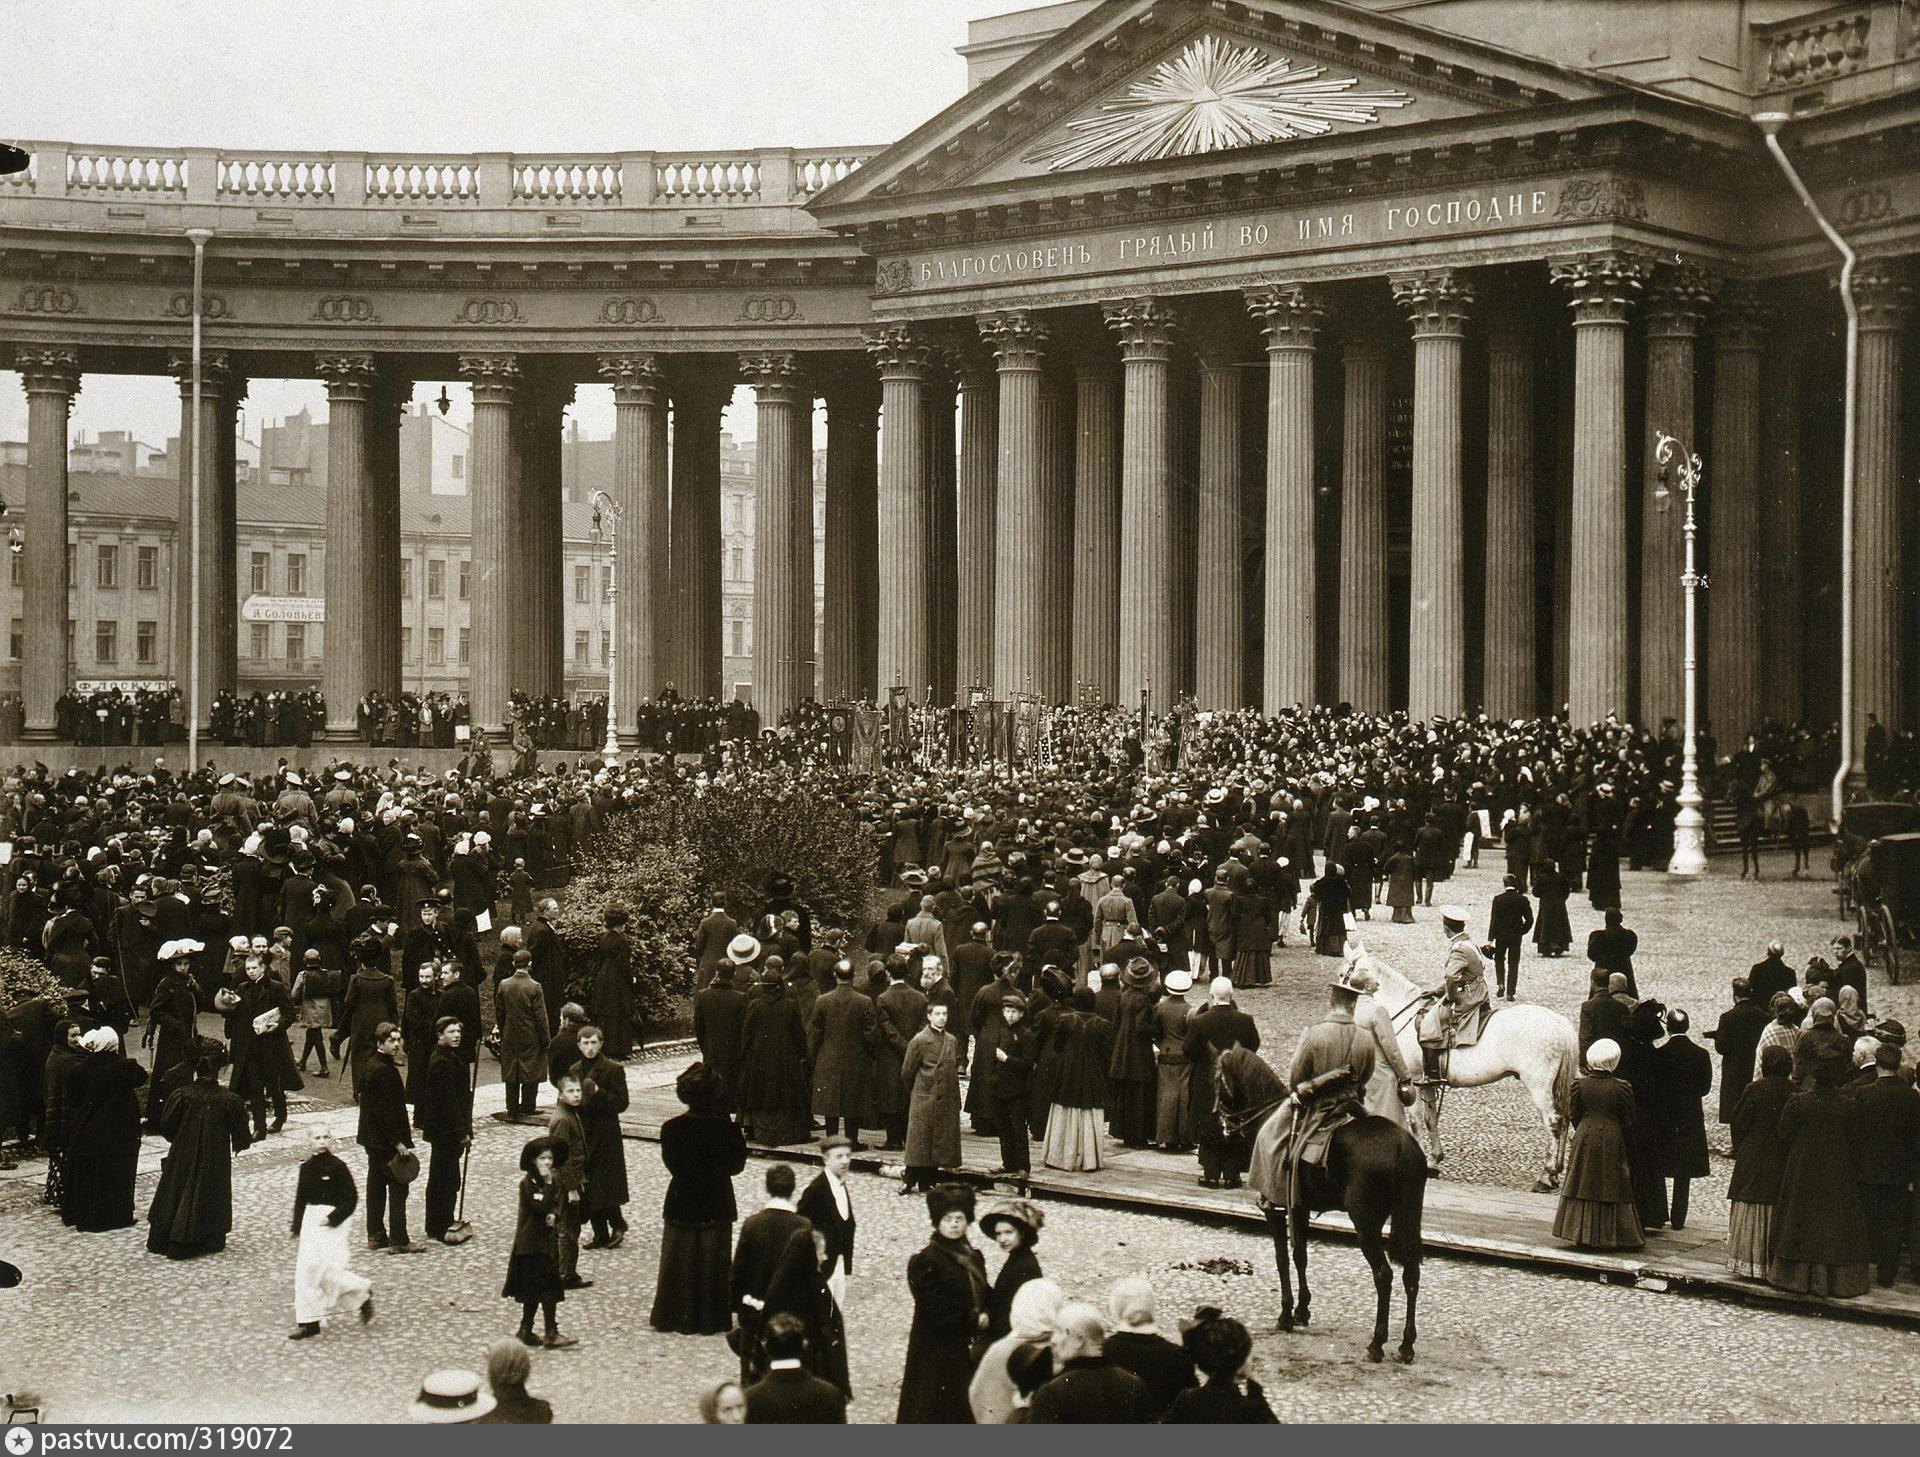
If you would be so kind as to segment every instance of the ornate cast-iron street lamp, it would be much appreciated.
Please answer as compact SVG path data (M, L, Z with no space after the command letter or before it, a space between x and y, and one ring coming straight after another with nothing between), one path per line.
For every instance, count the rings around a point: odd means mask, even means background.
M1696 570L1697 525L1695 507L1703 472L1702 460L1673 436L1658 432L1654 455L1661 468L1655 493L1658 498L1669 496L1669 470L1678 456L1677 476L1686 504L1683 526L1685 556L1681 582L1684 593L1684 712L1682 777L1679 791L1673 854L1668 868L1670 875L1699 876L1708 870L1696 748L1698 732L1697 714L1696 595L1709 586L1707 577Z
M619 706L617 697L618 623L618 532L623 513L612 497L602 490L596 488L589 497L592 510L592 530L596 536L601 532L603 515L611 518L612 528L607 534L609 543L607 600L612 604L612 629L609 634L606 735L602 750L603 761L610 767L618 764L621 752L618 741Z

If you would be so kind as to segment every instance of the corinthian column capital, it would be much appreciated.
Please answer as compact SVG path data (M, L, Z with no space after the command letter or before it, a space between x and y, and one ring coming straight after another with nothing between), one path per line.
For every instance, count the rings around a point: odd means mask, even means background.
M1152 298L1136 298L1103 304L1103 317L1118 340L1123 359L1129 361L1153 360L1170 361L1180 325L1180 316L1166 301Z
M789 351L757 351L739 355L739 367L742 380L756 390L758 403L798 403L807 397L796 354Z
M649 352L626 352L599 356L596 362L596 372L614 387L615 404L658 405L665 401L665 379L656 354Z
M372 398L380 381L372 353L329 353L316 354L314 367L325 383L328 400L332 402L365 402Z
M1471 284L1455 270L1435 269L1390 276L1390 285L1394 301L1408 317L1415 338L1429 337L1464 338L1474 297Z
M517 356L509 353L460 354L457 363L459 374L470 383L475 404L511 404L522 376Z
M229 355L225 350L203 350L201 356L201 375L203 390L207 395L224 390L231 384L231 373ZM192 388L192 356L190 351L171 351L168 356L168 370L177 378L183 397L189 395Z
M882 379L924 381L932 371L934 351L930 343L917 331L906 325L889 325L868 332L865 337L866 348Z
M47 393L64 395L70 400L80 390L81 380L78 350L56 346L28 346L15 349L10 366L20 373L27 394Z
M1856 267L1852 287L1861 329L1869 331L1897 331L1903 328L1912 306L1913 290L1910 274L1902 259L1877 257L1862 259Z
M1713 300L1713 280L1705 270L1693 264L1664 265L1654 270L1648 287L1644 320L1648 338L1694 339L1699 335Z
M1246 307L1265 337L1269 353L1313 349L1324 311L1315 296L1306 288L1296 284L1277 283L1245 291Z
M1756 283L1746 279L1728 279L1721 284L1715 302L1712 325L1716 350L1758 352L1764 345L1770 311L1762 301Z
M1550 280L1568 289L1576 326L1588 324L1625 324L1639 299L1650 269L1642 259L1611 249L1553 261L1549 265Z
M1027 310L1012 310L981 315L977 322L980 335L992 351L998 368L1002 371L1025 370L1038 371L1041 367L1048 336L1047 328Z

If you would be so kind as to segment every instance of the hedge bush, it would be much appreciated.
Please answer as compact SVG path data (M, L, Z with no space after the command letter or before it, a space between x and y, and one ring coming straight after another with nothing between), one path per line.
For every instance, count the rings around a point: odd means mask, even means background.
M576 859L576 872L559 897L560 911L553 925L568 954L568 987L591 986L597 967L596 947L604 931L603 914L614 905L624 906L631 914L627 935L633 947L634 1011L638 1027L656 1027L672 1015L678 999L691 990L689 941L699 915L697 896L683 857L663 845L640 842L630 821L618 815L606 830L583 845Z
M62 995L64 990L60 982L39 959L17 947L0 948L0 1012L4 1012L36 997Z

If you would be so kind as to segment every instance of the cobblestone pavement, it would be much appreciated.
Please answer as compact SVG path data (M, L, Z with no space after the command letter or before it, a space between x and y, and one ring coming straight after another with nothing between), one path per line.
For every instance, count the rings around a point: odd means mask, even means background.
M1735 860L1717 856L1709 879L1689 885L1658 872L1623 872L1622 898L1625 921L1641 938L1634 965L1641 994L1687 1010L1702 1045L1731 1001L1729 982L1763 957L1768 941L1779 938L1796 970L1848 925L1838 918L1832 879L1787 879L1790 856L1768 856L1762 882L1740 882ZM1537 1177L1548 1149L1544 1130L1521 1085L1511 1080L1487 1088L1452 1092L1443 1109L1444 1177L1525 1189ZM1358 931L1370 950L1420 986L1436 985L1445 956L1438 906L1456 902L1469 911L1471 933L1484 937L1487 906L1500 887L1505 860L1496 848L1483 855L1480 869L1460 871L1436 888L1434 908L1415 908L1416 925L1394 925L1383 906ZM1274 988L1240 993L1241 1004L1261 1026L1264 1054L1283 1066L1301 1029L1323 1013L1333 959L1314 956L1291 927L1287 946L1274 956ZM1581 894L1568 902L1575 947L1565 958L1541 959L1527 941L1519 972L1519 995L1577 1021L1591 969L1583 954L1586 936L1602 919ZM1694 1203L1723 1199L1730 1167L1725 1130L1717 1123L1719 1060L1714 1058L1716 1089L1706 1102L1710 1144L1716 1149L1711 1178L1695 1183ZM1883 969L1870 972L1869 1006L1876 1015L1894 1015L1911 1028L1920 1016L1920 985L1888 986Z
M1364 1361L1373 1294L1363 1264L1351 1246L1317 1243L1313 1250L1314 1320L1311 1333L1279 1336L1271 1246L1262 1235L1148 1214L1055 1204L1038 1252L1046 1271L1072 1293L1100 1300L1112 1279L1142 1272L1155 1283L1168 1325L1199 1302L1215 1303L1245 1319L1258 1335L1254 1368L1283 1420L1914 1420L1911 1334L1471 1263L1429 1259L1423 1271L1419 1363L1410 1369ZM480 1367L488 1343L511 1334L518 1309L498 1296L509 1247L521 1130L484 1118L476 1136L468 1204L476 1239L406 1259L361 1252L356 1263L373 1277L378 1315L369 1327L337 1322L315 1341L289 1343L293 1242L287 1234L296 1164L312 1145L294 1127L238 1160L235 1234L224 1254L182 1265L146 1254L143 1227L95 1236L68 1233L51 1213L18 1201L0 1213L0 1249L26 1269L26 1284L0 1295L0 1390L37 1393L51 1420L399 1420L422 1372L444 1366ZM594 1286L561 1305L561 1327L582 1341L576 1350L534 1353L533 1387L568 1421L678 1421L692 1418L699 1389L734 1366L722 1338L657 1335L646 1325L659 1253L655 1217L666 1186L655 1145L628 1142L634 1232L620 1250L581 1257ZM854 1176L860 1240L848 1314L856 1421L891 1420L910 1314L903 1265L928 1232L924 1206L875 1176ZM764 1163L754 1160L736 1183L744 1211L754 1207ZM351 1148L344 1153L360 1178L364 1160ZM141 1177L142 1210L156 1180ZM1404 1309L1395 1287L1394 1339Z

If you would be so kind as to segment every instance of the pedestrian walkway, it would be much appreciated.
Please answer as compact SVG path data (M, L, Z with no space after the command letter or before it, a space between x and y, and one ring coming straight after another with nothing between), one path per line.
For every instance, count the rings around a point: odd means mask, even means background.
M1428 1185L1422 1234L1428 1252L1530 1267L1556 1274L1602 1278L1648 1290L1682 1292L1920 1329L1920 1288L1908 1282L1843 1301L1794 1294L1732 1275L1726 1264L1727 1230L1724 1211L1693 1210L1687 1230L1652 1232L1643 1251L1614 1254L1570 1249L1551 1235L1557 1196L1440 1179ZM1114 1146L1102 1170L1077 1174L1036 1167L1028 1187L1036 1195L1183 1213L1211 1222L1241 1224L1264 1232L1264 1221L1248 1191L1201 1188L1193 1158ZM622 1127L629 1137L656 1141L662 1122L682 1111L667 1079L632 1079L631 1103ZM984 1171L999 1165L999 1142L963 1132L961 1178L987 1183ZM1329 1213L1314 1220L1315 1229L1351 1236L1344 1214ZM817 1158L811 1144L760 1152L799 1162ZM893 1159L876 1151L856 1156L855 1167L879 1171Z

